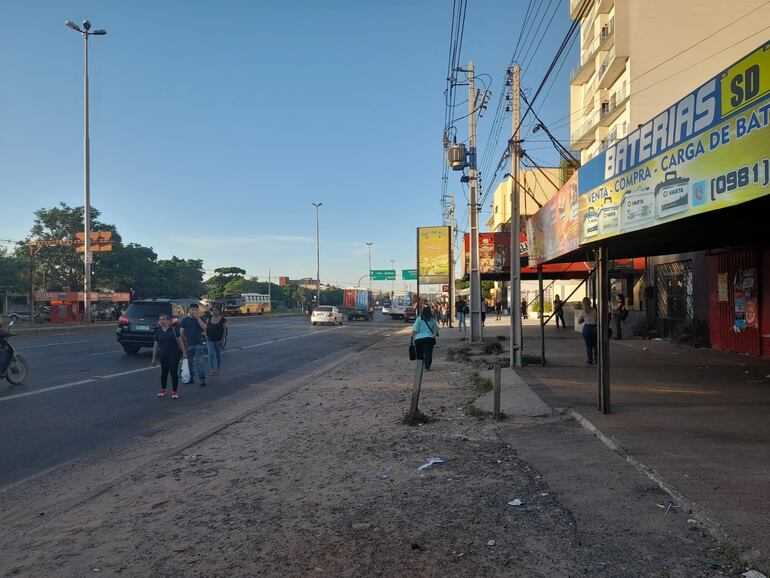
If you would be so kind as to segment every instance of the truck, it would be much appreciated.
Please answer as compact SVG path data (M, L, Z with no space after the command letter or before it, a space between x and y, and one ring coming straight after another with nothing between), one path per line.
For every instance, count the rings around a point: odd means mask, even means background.
M343 314L348 320L361 319L372 321L374 313L374 300L372 292L366 288L353 287L344 289L343 300Z
M415 307L415 296L413 292L409 291L394 291L390 301L391 305L390 310L391 319L403 319L407 307Z

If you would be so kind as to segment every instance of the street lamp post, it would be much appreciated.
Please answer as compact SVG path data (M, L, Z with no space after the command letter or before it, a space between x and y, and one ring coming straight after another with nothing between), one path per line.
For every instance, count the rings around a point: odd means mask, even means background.
M368 261L369 281L369 288L370 292L372 290L371 267L371 248L373 244L373 242L367 242L366 244L368 247L368 255L369 263Z
M90 154L89 131L89 87L88 64L88 40L91 35L106 35L106 31L102 29L96 29L92 31L90 22L86 19L81 27L71 21L66 21L65 26L78 32L84 37L84 309L84 321L91 322L91 262L92 258L90 236L91 221L90 210Z
M320 237L319 214L319 209L322 204L321 202L317 203L311 203L316 209L316 226L317 232L316 237L317 259L317 266L316 289L316 298L317 302L316 306L320 306Z
M391 263L391 267L394 271L395 273L395 260L391 259L390 261ZM394 277L392 284L392 293L394 293L395 289L395 274Z

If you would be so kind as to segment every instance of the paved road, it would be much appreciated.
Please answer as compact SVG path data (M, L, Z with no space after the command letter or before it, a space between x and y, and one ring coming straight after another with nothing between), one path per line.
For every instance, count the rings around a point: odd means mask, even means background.
M348 322L341 327L311 326L305 317L287 317L267 319L235 319L230 325L230 333L221 376L210 380L206 389L195 385L180 385L181 400L158 399L159 369L150 367L151 351L145 348L136 356L126 355L114 339L114 328L91 330L67 335L14 338L14 345L29 361L30 375L25 386L11 386L4 380L0 384L0 486L25 478L104 446L156 428L172 416L178 417L184 407L201 408L288 372L311 371L315 362L342 355L372 342L389 331L403 328L405 324L378 316L374 322Z

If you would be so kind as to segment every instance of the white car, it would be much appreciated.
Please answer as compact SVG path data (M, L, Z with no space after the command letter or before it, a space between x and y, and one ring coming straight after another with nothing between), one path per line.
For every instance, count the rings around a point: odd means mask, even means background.
M391 312L391 307L389 302L388 304L384 304L383 303L381 312L385 315L389 315Z
M343 316L339 309L335 306L319 306L312 312L311 319L312 326L321 323L336 324L343 325Z

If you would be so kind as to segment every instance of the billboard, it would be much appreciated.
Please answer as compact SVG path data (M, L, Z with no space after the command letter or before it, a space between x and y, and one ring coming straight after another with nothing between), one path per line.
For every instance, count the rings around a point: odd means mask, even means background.
M579 183L580 244L590 243L602 239L746 202L770 193L770 131L767 126L770 115L770 42L765 44L705 83L581 167Z
M510 256L510 232L484 232L479 234L479 274L510 274L511 261ZM470 271L470 233L465 233L464 238L464 249L463 253L464 275L468 275ZM528 249L527 235L522 230L519 237L519 244L520 256L526 256Z
M449 283L450 255L450 226L438 226L436 227L421 227L417 229L417 243L418 283L423 284L440 284Z
M540 210L527 221L527 237L529 244L528 250L529 264L535 266L571 252L580 246L580 231L578 185L578 176L576 172Z

